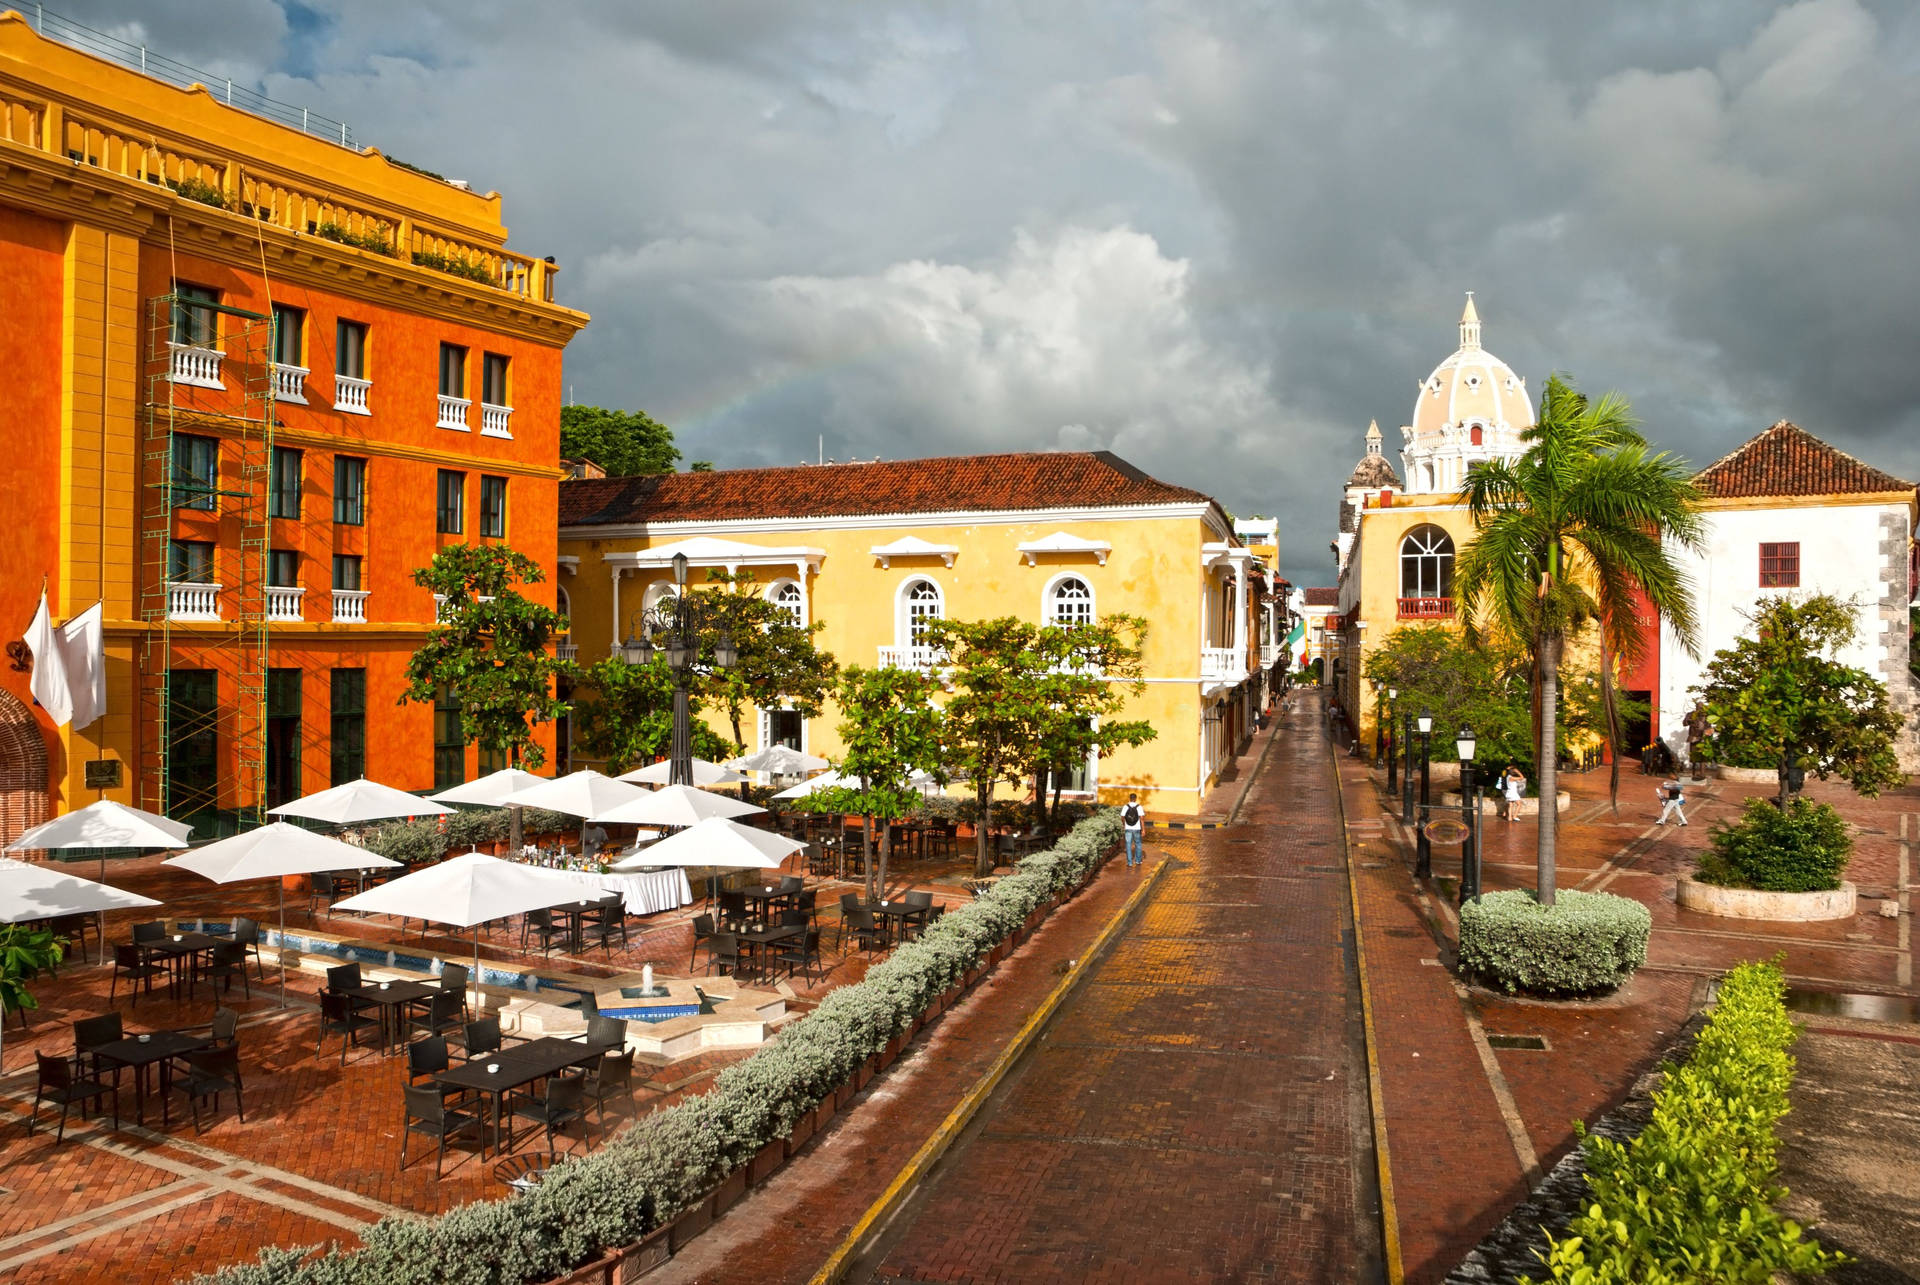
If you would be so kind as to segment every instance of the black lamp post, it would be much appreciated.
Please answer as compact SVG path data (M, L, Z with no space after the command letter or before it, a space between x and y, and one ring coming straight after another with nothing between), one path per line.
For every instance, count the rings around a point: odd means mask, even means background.
M1470 899L1478 901L1480 893L1480 875L1477 839L1478 815L1478 784L1473 768L1477 744L1475 735L1469 727L1462 727L1455 737L1461 772L1460 785L1466 831L1462 846L1462 872L1459 889L1459 902L1463 905Z
M1398 696L1397 688L1388 688L1387 693L1387 712L1383 722L1387 735L1386 755L1387 765L1387 788L1390 796L1397 788L1398 738L1394 712Z
M1414 820L1413 773L1413 751L1415 740L1414 731L1415 723L1413 714L1409 713L1402 716L1401 736L1402 744L1402 824L1411 826Z
M663 656L673 680L673 724L670 760L670 783L692 785L689 695L694 677L719 669L732 668L738 655L729 633L715 624L715 607L686 589L688 559L684 553L675 554L672 564L676 593L635 614L641 625L637 634L630 620L629 635L622 647L623 660L632 665L649 665L657 653ZM711 633L711 665L700 662L700 646Z
M1421 771L1420 776L1419 819L1416 829L1416 878L1427 878L1431 876L1431 846L1427 830L1429 816L1430 754L1430 740L1433 722L1430 713L1424 711L1418 716L1417 727L1420 738Z
M1375 701L1375 720L1376 730L1374 758L1376 762L1382 758L1384 750L1385 721L1381 715L1382 701L1384 690L1384 683L1377 679L1372 681L1371 685Z

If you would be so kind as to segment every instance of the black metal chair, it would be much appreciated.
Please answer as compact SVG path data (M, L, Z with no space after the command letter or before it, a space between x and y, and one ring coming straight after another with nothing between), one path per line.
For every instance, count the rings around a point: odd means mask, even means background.
M462 995L444 991L432 994L413 1006L414 1014L408 1022L408 1034L423 1033L429 1036L438 1036L462 1028Z
M94 916L87 914L76 914L54 918L49 925L55 936L67 940L68 947L64 954L70 959L76 952L84 959L87 953L86 937L91 932L98 936L98 923ZM57 976L57 964L53 969Z
M379 1031L379 1021L360 1012L351 1002L349 997L332 990L324 990L319 994L321 1020L315 1055L319 1053L328 1034L342 1035L341 1066L345 1065L349 1046L359 1047L361 1031Z
M311 921L315 920L314 906L323 903L330 919L333 903L339 896L339 888L334 875L326 872L313 873L311 877L308 912Z
M624 1048L627 1032L627 1019L596 1015L588 1016L586 1030L583 1037L586 1043L616 1050Z
M441 1176L445 1156L449 1142L469 1130L473 1131L485 1154L485 1117L479 1109L468 1109L449 1103L434 1086L409 1086L404 1087L404 1125L400 1166L403 1171L407 1166L408 1144L412 1133L418 1132L436 1140L436 1180Z
M132 929L132 941L137 946L146 946L164 939L167 935L166 924L161 921L149 921L135 924Z
M618 933L622 950L628 947L627 916L624 895L616 892L601 898L600 906L592 915L589 922L595 928L595 934L605 943L610 942L612 934Z
M356 988L363 984L359 962L353 962L326 969L326 988L337 991Z
M439 1074L450 1069L449 1047L446 1039L437 1035L431 1035L407 1044L408 1082L416 1082L424 1077Z
M120 1014L115 1011L104 1015L76 1020L73 1024L75 1048L71 1061L76 1074L98 1076L103 1072L95 1052L102 1046L113 1043L123 1038L124 1028ZM118 1086L120 1068L116 1065L111 1070L114 1086Z
M447 1042L461 1050L463 1058L470 1061L498 1051L503 1047L503 1038L498 1018L484 1018L467 1022L462 1029L447 1036Z
M884 949L890 944L888 930L876 923L871 912L864 908L855 908L844 922L842 950L844 954L844 933L850 930L856 941L871 954L876 945Z
M695 916L692 922L693 940L689 966L691 972L701 950L710 948L710 942L715 932L715 923L712 915L703 913Z
M634 1052L628 1051L607 1054L585 1077L586 1093L594 1098L599 1118L604 1129L607 1097L624 1094L632 1106Z
M238 1016L236 1011L223 1006L217 1007L209 1026L209 1038L213 1047L237 1046Z
M84 1117L87 1103L96 1103L102 1098L112 1098L115 1129L119 1127L117 1087L91 1078L77 1075L73 1065L65 1058L42 1052L36 1054L38 1066L38 1080L33 1107L28 1123L29 1137L35 1130L39 1105L43 1100L60 1103L61 1113L55 1145L63 1142L65 1125L70 1108L75 1103L81 1104Z
M933 903L933 894L929 891L915 890L905 893L902 899L908 907L912 908L916 913L906 920L902 921L902 936L917 936L923 932L929 919Z
M749 925L750 921L744 892L723 890L718 897L719 913L719 925L723 930L738 931Z
M835 946L844 954L847 937L852 933L851 919L854 913L862 909L860 895L853 892L842 893L839 899L841 915L836 931Z
M812 927L818 927L817 889L805 889L796 896L796 909L805 916L805 922Z
M728 973L737 974L743 963L743 958L738 936L732 933L721 932L715 934L708 939L708 956L706 972L712 973L716 965L723 965Z
M801 939L776 954L775 962L787 965L788 977L792 976L796 968L811 979L814 970L821 969L824 976L819 944L820 933L818 929L808 928Z
M199 1102L208 1097L214 1098L214 1110L218 1112L220 1095L233 1092L238 1120L244 1124L244 1108L238 1047L228 1046L191 1051L173 1060L172 1083L175 1090L186 1093L189 1098L196 1135L200 1131Z
M137 998L143 983L146 992L150 997L152 993L152 979L167 974L163 966L146 962L139 945L116 945L113 950L114 970L110 984L110 1005L116 1002L118 981L125 977L130 981L130 999Z
M204 966L203 975L211 982L224 981L229 994L232 982L236 977L242 982L244 995L250 1000L250 976L246 971L248 959L247 946L240 941L224 941L216 944L210 953L208 963Z
M570 1124L578 1120L582 1127L583 1145L591 1149L591 1136L584 1106L586 1077L578 1075L555 1075L547 1078L544 1095L508 1095L508 1114L533 1120L544 1127L550 1160L555 1156L554 1136Z
M538 937L543 955L549 953L555 940L564 940L567 935L565 928L558 926L554 923L551 910L543 908L527 912L523 918L521 948L525 949L529 934Z
M438 982L441 991L460 995L460 1014L463 1021L469 1018L471 1014L468 998L470 975L468 966L464 964L444 963Z
M260 924L253 919L245 916L237 916L233 922L233 940L245 947L246 952L255 962L257 976L264 981L264 968L263 959L260 949Z

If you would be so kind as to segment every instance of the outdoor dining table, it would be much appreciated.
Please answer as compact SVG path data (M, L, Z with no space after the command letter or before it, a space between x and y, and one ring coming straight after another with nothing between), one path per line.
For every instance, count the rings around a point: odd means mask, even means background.
M750 956L759 957L760 963L766 963L765 957L774 947L801 936L805 931L804 926L761 924L738 934L738 940L742 947L748 950ZM748 964L750 972L757 974L761 969L753 961Z
M763 923L771 917L771 911L778 907L784 908L783 904L797 894L784 890L778 883L770 885L755 885L742 890L749 907L752 918Z
M439 993L437 989L418 982L402 980L385 982L367 982L356 987L340 988L340 993L347 995L355 1004L375 1008L378 1013L381 1031L381 1051L384 1056L392 1051L394 1038L403 1027L406 1007Z
M141 944L142 950L150 956L164 956L169 972L169 992L174 993L182 965L184 963L190 998L193 991L193 979L195 972L195 957L202 953L210 953L222 940L202 932L187 932L164 936Z
M930 907L914 905L900 899L868 901L867 907L874 915L885 923L891 940L900 941L905 924L923 919Z
M89 1050L92 1058L134 1070L136 1092L136 1122L144 1125L147 1069L157 1063L160 1067L159 1085L162 1096L163 1124L167 1121L168 1104L166 1094L170 1082L169 1065L172 1058L206 1047L208 1037L172 1030L162 1030L156 1032L133 1034Z
M511 1148L512 1132L509 1124L504 1148L501 1131L505 1097L509 1092L573 1067L592 1064L611 1050L611 1044L586 1042L549 1036L500 1049L435 1075L435 1083L492 1096L495 1152Z

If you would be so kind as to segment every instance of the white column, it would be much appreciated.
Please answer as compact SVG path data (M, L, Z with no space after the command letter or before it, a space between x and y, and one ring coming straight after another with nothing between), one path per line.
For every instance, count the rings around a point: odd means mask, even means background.
M611 617L612 649L618 649L623 641L620 632L620 584L623 567L616 565L611 568L612 593L611 602Z
M804 558L797 561L797 579L802 595L802 626L811 626L810 587L808 582L809 562Z
M1247 558L1238 558L1234 563L1236 592L1233 628L1233 643L1236 653L1244 664L1247 646L1246 629L1250 612L1248 601Z

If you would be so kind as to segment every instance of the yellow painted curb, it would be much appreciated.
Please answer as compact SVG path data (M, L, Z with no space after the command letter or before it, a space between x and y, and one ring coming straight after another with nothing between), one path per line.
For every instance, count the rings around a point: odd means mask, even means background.
M1347 836L1347 823L1338 757L1330 746L1330 764L1339 814L1351 901L1356 959L1360 984L1369 1085L1369 1094L1382 1212L1382 1231L1387 1277L1390 1285L1399 1285L1405 1279L1397 1222L1397 1208L1394 1197L1375 1026L1365 961L1359 896L1352 851Z
M989 1069L979 1079L855 1225L812 1279L812 1285L840 1285L850 1268L859 1248L896 1210L967 1125L1119 931L1171 863L1164 856L1007 1045Z

